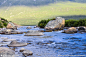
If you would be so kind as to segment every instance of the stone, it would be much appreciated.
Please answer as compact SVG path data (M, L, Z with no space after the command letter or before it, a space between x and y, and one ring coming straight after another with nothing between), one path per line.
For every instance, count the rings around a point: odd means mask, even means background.
M15 41L13 41L7 46L12 47L16 47L27 46L27 43L23 43Z
M12 50L8 48L4 47L0 47L0 57L11 57L15 56L15 52Z
M65 25L65 19L61 17L58 17L54 20L49 21L45 27L45 29L63 29Z
M18 27L11 22L9 22L6 28L9 29L15 29L16 31L17 28Z
M42 32L35 30L29 30L26 34L25 32L25 36L40 36L44 35L43 32Z
M82 32L86 32L86 27L84 26L80 26L78 29L78 31Z
M25 56L33 55L33 52L29 50L25 50L25 52L24 50L22 54Z
M15 39L4 39L3 42L15 41L17 40Z
M31 29L31 27L29 26L25 29Z
M21 48L20 51L21 52L25 51L27 49Z
M13 34L23 34L23 32L20 32L16 30L8 29L4 29L6 30L2 30L0 33L0 34L4 34L8 35Z
M77 29L75 27L72 27L68 28L66 31L65 29L63 33L71 34L76 33L77 33Z

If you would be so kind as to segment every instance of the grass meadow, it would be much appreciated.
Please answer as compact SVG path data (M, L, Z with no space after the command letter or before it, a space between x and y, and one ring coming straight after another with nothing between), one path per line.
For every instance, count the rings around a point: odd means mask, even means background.
M1 7L0 10L0 17L2 17L8 20L8 21L12 21L18 24L23 25L37 25L39 21L45 19L49 19L54 18L58 16L65 16L80 15L86 15L86 3L82 3L68 2L59 2L61 3L56 3L43 6L36 6L38 7L31 6L33 7L29 6L17 6L5 7Z

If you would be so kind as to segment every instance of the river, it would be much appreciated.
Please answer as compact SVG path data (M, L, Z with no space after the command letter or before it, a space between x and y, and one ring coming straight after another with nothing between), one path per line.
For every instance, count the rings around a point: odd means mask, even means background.
M77 57L75 56L80 57L86 57L86 33L81 34L81 33L70 34L60 33L63 31L54 31L52 32L42 32L45 34L42 36L25 36L24 37L25 33L21 34L17 34L7 35L0 35L0 37L6 37L10 39L15 39L20 42L23 42L30 43L26 46L20 47L9 47L6 45L1 46L4 47L5 47L13 49L15 48L15 51L16 57L24 57L21 52L18 51L22 48L23 48L27 49L33 52L33 55L27 57ZM34 26L30 26L33 28L31 29L27 29L26 30L27 26L21 26L21 27L17 29L20 31L25 32L29 30L44 30L39 28L34 28Z

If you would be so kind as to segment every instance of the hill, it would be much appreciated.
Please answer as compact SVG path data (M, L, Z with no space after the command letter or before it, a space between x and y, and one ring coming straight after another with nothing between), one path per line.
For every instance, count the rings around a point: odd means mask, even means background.
M66 16L79 15L86 15L86 4L85 3L81 3L67 2L62 2L60 3L56 3L43 6L38 6L36 7L32 6L34 7L22 6L18 6L4 7L0 8L0 17L3 17L9 21L13 21L15 23L22 25L37 25L40 20L47 19L55 18L57 16ZM86 17L86 16L83 16L85 17Z
M86 3L86 0L0 0L0 4L1 8L3 6L10 6L21 5L30 6L34 6L47 5L51 3L58 3L56 2L60 3L58 2L64 2L68 1L73 2Z

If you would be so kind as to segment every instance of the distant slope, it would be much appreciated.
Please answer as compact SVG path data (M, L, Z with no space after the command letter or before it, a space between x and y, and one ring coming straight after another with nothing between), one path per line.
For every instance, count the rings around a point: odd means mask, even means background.
M38 22L43 19L53 18L57 16L64 16L79 15L86 15L86 4L85 3L81 3L67 2L64 2L60 3L50 4L46 6L29 7L27 6L19 6L5 7L0 8L0 17L2 17L8 19L9 21L13 21L15 23L22 25L37 25Z
M3 6L9 6L20 5L31 6L35 6L46 5L52 3L60 2L64 2L68 1L73 2L86 3L86 0L0 0L0 4L1 8Z

